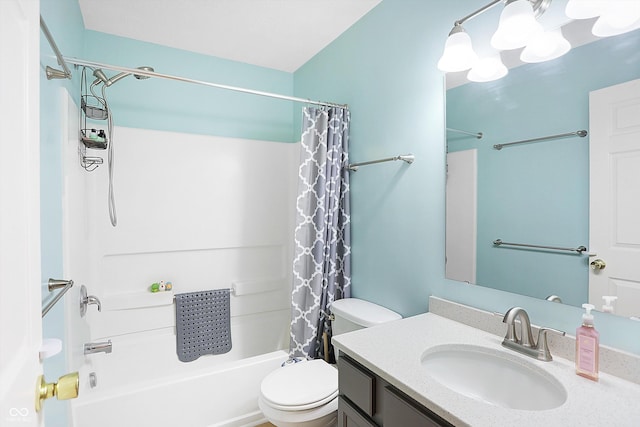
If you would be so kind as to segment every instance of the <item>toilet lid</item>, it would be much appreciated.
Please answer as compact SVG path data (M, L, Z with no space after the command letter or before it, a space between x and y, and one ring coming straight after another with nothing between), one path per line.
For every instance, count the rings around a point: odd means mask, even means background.
M280 368L266 376L261 385L261 392L263 399L276 409L291 410L301 410L314 408L329 402L338 395L338 373L336 369L324 361L318 359L299 363Z

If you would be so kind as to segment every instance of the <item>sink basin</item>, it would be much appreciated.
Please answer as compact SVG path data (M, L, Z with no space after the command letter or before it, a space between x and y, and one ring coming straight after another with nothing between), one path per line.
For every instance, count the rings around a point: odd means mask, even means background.
M567 400L567 392L560 382L544 370L535 365L503 351L473 345L443 345L431 348L424 353L421 360L423 368L429 376L446 387L458 393L479 401L506 408L524 410L549 410L560 406Z

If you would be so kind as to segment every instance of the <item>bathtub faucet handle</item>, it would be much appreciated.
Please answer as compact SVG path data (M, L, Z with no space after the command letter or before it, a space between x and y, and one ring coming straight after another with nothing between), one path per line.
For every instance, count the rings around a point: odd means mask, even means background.
M97 305L98 312L101 312L101 304L99 299L95 296L87 295L86 287L82 284L80 291L80 313L83 318L86 313L88 305Z

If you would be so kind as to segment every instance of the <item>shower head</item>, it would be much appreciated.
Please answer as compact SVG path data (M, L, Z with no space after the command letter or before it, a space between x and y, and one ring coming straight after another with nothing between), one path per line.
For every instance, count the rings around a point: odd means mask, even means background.
M150 66L141 66L136 68L145 71L154 72L154 68ZM149 76L134 74L134 77L139 80L147 79L151 77Z
M108 87L131 74L132 73L126 72L122 72L116 75L111 78L107 78L102 69L97 69L92 73L97 79L92 83L95 85L102 83ZM153 67L147 66L139 66L138 69L145 71L153 72L154 71ZM139 80L146 79L150 78L148 76L134 74L134 77Z

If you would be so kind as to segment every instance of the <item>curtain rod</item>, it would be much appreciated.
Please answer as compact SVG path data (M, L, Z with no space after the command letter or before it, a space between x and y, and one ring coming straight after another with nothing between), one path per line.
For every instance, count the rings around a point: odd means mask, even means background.
M60 289L56 296L42 308L42 313L41 317L43 318L51 309L64 295L74 284L73 280L58 280L49 278L48 283L48 289L50 293L57 289Z
M56 43L45 22L40 15L40 27L46 38L56 57L58 64L63 67L63 71L55 69L49 66L46 66L46 75L48 80L54 79L63 79L61 78L71 79L71 72L63 58L62 54L58 48Z
M97 68L108 69L113 71L124 72L149 77L153 77L179 81L239 92L285 100L309 104L333 107L348 108L347 104L340 104L313 100L283 95L267 92L254 90L233 86L214 83L178 76L160 73L153 71L149 71L136 68L131 68L101 63L74 58L64 57L67 62L80 66L84 66L92 68Z

